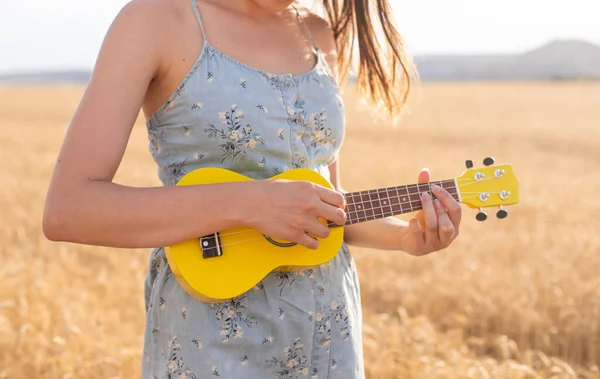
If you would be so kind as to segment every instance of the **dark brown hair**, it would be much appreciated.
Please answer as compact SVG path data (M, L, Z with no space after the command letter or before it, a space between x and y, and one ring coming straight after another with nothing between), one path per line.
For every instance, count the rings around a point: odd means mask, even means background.
M392 12L390 7L389 0L322 0L325 12L333 31L338 53L337 71L341 82L345 82L348 78L352 67L355 51L358 47L358 65L356 75L356 87L360 96L369 99L372 105L383 107L392 118L401 114L418 77L417 72L405 48L403 40L394 25ZM385 45L382 49L381 42L376 36L380 33ZM377 29L375 23L379 24ZM377 17L372 16L373 12Z

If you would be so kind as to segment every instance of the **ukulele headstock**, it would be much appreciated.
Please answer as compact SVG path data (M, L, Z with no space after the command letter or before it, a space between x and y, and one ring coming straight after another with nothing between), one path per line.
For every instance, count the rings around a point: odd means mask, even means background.
M476 219L480 221L487 219L487 215L482 208L486 208L498 206L497 217L501 219L505 218L508 214L504 206L515 204L519 202L519 184L511 166L507 164L501 165L494 165L494 159L488 156L483 162L485 167L479 168L473 168L473 164L471 160L466 161L467 170L463 172L460 176L456 178L457 188L460 197L460 201L470 207L479 209Z

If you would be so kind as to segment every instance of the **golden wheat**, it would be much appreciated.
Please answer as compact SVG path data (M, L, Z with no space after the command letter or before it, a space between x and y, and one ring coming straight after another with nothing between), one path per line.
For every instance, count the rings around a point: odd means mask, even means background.
M521 183L521 203L509 209L509 218L478 223L474 218L475 212L465 207L460 237L451 248L419 259L400 253L353 248L362 281L365 354L368 378L600 378L600 241L597 218L600 213L600 176L600 85L596 83L428 83L423 86L421 103L396 131L383 119L374 120L358 106L351 93L347 95L348 132L341 156L342 183L349 191L414 182L421 167L429 167L435 179L454 177L464 169L464 159L472 158L478 166L486 155L494 155L498 163L511 163ZM41 213L48 182L65 129L81 95L81 87L0 87L0 378L139 378L144 315L142 291L148 256L147 250L122 250L46 242L40 229ZM141 118L134 131L116 181L133 185L158 185L156 170L148 152L146 132Z

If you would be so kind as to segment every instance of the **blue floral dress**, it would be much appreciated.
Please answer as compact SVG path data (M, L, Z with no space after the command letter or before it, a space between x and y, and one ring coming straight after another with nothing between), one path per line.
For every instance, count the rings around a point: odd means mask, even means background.
M353 260L344 244L336 257L329 263L300 272L272 272L247 293L224 303L207 304L190 297L179 285L168 266L163 247L152 250L145 288L145 297L147 314L143 358L143 378L196 379L220 378L229 379L260 378L289 379L303 378L320 379L347 379L364 378L361 331L361 309L358 279ZM158 175L165 187L174 185L188 172L201 167L223 167L255 179L265 179L292 168L307 167L329 178L328 165L335 160L344 137L344 108L337 85L321 52L313 43L318 63L310 70L300 75L274 75L246 65L229 57L212 46L205 37L201 55L181 84L167 101L147 122L149 149L158 166ZM203 33L202 21L195 1L190 1Z

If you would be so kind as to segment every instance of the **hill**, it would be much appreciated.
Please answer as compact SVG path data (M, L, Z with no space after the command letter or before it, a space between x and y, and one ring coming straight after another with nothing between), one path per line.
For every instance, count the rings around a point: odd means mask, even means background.
M417 56L414 60L416 65L423 80L561 80L600 79L600 46L584 41L576 40L555 40L533 50L518 54L482 55L435 55Z
M90 77L91 73L90 71L76 70L69 70L67 71L57 71L39 72L31 73L27 72L7 75L0 75L0 84L44 84L67 83L87 83Z
M581 40L555 40L537 48L520 54L460 55L426 55L416 56L414 60L422 80L429 81L507 80L600 80L600 46ZM21 84L85 83L89 80L90 72L86 71L61 71L57 72L25 73L0 76L0 84Z

